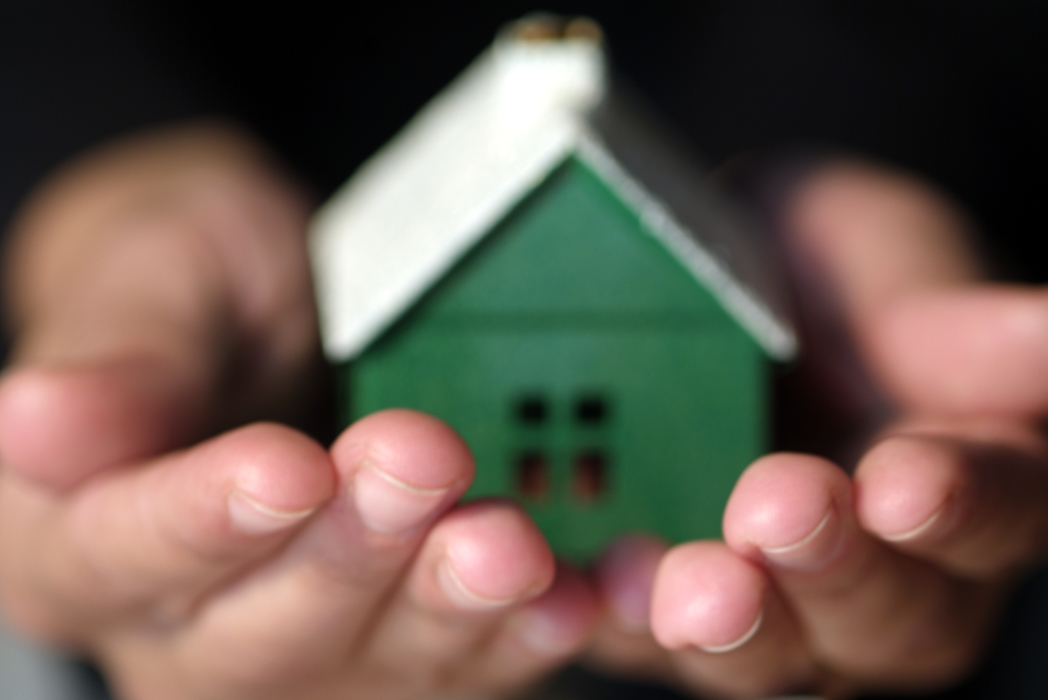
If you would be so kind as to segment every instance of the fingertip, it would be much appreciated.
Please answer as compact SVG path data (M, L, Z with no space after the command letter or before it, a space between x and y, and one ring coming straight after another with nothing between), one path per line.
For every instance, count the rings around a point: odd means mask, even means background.
M331 454L344 482L361 523L371 532L383 536L403 537L415 532L458 499L472 480L474 464L470 451L461 438L445 423L422 413L406 410L390 410L369 415L349 427L332 446Z
M243 427L211 439L191 449L164 457L142 473L139 489L150 508L165 524L165 530L181 533L180 538L195 543L204 551L236 555L244 543L244 536L251 538L288 531L306 519L332 496L335 490L336 474L327 452L313 440L290 428L276 424L260 423Z
M556 567L552 553L538 529L519 506L505 501L482 501L465 505L446 516L433 530L431 540L442 552L436 563L436 581L444 596L456 607L469 610L495 609L534 598L548 589L554 579Z
M666 648L677 649L692 647L718 652L730 650L748 641L760 624L768 582L764 573L757 565L735 554L722 544L714 542L697 542L675 547L665 556L657 574L652 603L652 631L657 641Z
M0 381L0 456L5 468L13 470L24 476L60 488L70 485L83 462L83 457L76 463L72 462L74 436L86 432L78 425L82 420L82 411L76 410L75 403L79 395L56 371L39 368L18 368L7 370Z
M185 403L179 390L163 385L163 375L140 363L122 362L89 367L56 367L28 366L8 370L0 382L0 458L6 466L27 477L64 490L102 469L145 457L175 446L190 433L189 418L180 408Z
M357 421L342 433L331 448L331 454L340 471L347 473L355 469L365 460L374 464L388 475L412 487L423 489L442 489L460 481L465 486L472 480L474 464L471 452L460 436L445 423L424 413L402 409L393 409L372 414Z
M727 505L724 518L724 533L726 542L735 551L746 556L759 557L769 552L780 552L807 542L821 529L825 528L831 513L845 511L851 508L851 485L846 474L834 464L822 458L800 454L780 453L762 458L749 467L740 478Z
M233 475L235 492L243 495L266 509L278 513L296 514L311 511L332 497L336 482L334 468L328 453L317 443L306 435L285 426L269 423L258 423L241 428L223 436L210 447L210 459L228 463Z
M856 513L863 528L883 539L899 542L913 540L929 534L940 523L950 500L963 488L964 470L962 456L944 440L918 436L894 436L877 443L861 460L856 472Z

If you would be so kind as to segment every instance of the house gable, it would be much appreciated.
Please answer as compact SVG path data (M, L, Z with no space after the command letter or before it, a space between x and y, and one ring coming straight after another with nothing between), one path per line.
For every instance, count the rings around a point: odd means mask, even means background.
M546 325L563 323L737 325L714 298L659 241L647 234L637 214L621 202L617 196L584 162L570 156L547 180L505 217L503 221L405 316L410 323L501 324L512 322Z

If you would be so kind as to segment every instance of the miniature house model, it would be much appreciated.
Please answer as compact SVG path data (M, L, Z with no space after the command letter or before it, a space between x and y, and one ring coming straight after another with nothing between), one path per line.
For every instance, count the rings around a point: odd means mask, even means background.
M440 417L460 432L476 455L477 476L468 496L507 495L522 501L561 556L590 558L613 537L628 531L652 531L671 541L719 536L723 507L739 473L765 449L769 359L786 360L796 352L794 334L777 309L757 247L731 209L709 190L683 149L607 80L602 48L590 30L528 39L509 31L429 104L316 215L311 244L326 354L340 366L346 421L381 409L406 406Z

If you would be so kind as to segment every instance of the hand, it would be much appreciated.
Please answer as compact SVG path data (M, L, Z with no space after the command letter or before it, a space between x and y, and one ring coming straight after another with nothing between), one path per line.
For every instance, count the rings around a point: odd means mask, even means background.
M1048 297L1043 290L982 284L963 219L941 195L903 175L853 163L838 163L819 170L796 191L786 214L786 244L798 275L805 358L791 380L792 402L782 406L796 446L855 468L852 476L826 458L796 452L771 455L750 466L738 482L724 515L725 542L695 542L670 549L647 539L629 539L613 548L597 571L612 615L591 654L596 665L620 671L630 668L717 696L750 697L804 689L839 698L864 690L930 690L951 683L972 670L990 640L1005 598L1020 574L1048 552L1048 444L1041 428L1048 411ZM865 453L854 449L863 434L869 439Z
M324 409L315 399L322 376L304 238L307 200L246 137L228 128L204 125L134 138L88 157L51 180L27 207L17 226L8 260L8 302L15 333L12 365L0 383L0 588L6 615L31 634L98 658L120 697L137 699L414 698L444 693L497 692L528 682L582 648L599 612L591 585L575 572L557 569L544 540L517 506L497 501L454 507L472 478L473 462L461 439L434 419L406 411L381 413L354 424L327 450L298 430L262 421L208 438L235 425L267 419L303 425Z

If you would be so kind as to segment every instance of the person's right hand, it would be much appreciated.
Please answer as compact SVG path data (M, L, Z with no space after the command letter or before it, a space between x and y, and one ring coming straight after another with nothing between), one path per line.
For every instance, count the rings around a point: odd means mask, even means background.
M756 697L801 689L836 698L870 690L917 692L938 689L973 671L995 632L1008 593L1024 571L1048 555L1048 445L1043 426L1048 414L1048 293L1044 289L984 284L961 217L944 197L914 178L878 167L850 162L824 165L795 190L785 215L785 248L791 252L804 327L803 358L791 384L792 394L779 403L795 452L769 455L752 465L738 481L724 516L725 542L694 542L670 549L649 539L633 539L614 547L597 572L611 613L593 652L593 661L606 670L652 674L694 691L729 697ZM826 458L857 466L851 474ZM844 444L864 435L870 444Z
M580 649L598 617L595 595L581 575L557 568L544 540L518 506L496 500L455 507L473 475L473 461L463 441L439 421L403 410L376 414L350 427L328 451L303 433L271 422L233 427L264 418L303 424L314 408L320 362L304 236L307 208L301 195L245 137L229 129L201 126L134 138L88 157L48 183L23 212L8 260L7 299L15 334L12 363L0 383L0 587L5 614L25 631L97 658L120 697L138 700L359 698L373 700L499 692L533 680Z

